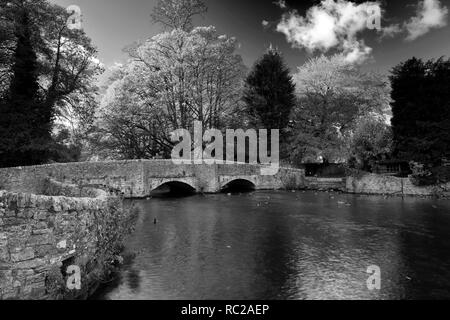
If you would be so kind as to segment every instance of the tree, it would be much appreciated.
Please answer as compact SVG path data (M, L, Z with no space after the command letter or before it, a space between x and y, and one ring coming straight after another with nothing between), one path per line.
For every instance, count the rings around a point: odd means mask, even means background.
M93 136L97 138L96 148L110 148L122 158L151 158L159 155L170 156L173 144L170 138L170 132L180 128L191 130L195 119L203 123L203 129L214 128L223 129L239 105L245 69L240 56L236 54L237 44L236 39L223 36L218 36L214 27L197 27L190 32L177 29L157 35L129 50L131 59L115 76L102 102L102 115L97 127L101 133Z
M392 109L393 115L392 122L396 156L407 161L415 161L424 165L429 168L439 166L443 158L450 157L450 59L446 60L442 58L425 62L416 58L412 58L396 66L392 71L391 79L392 87Z
M194 16L204 14L207 12L207 8L202 0L159 0L151 16L154 22L159 23L169 30L178 29L185 31L191 31L193 27L192 21Z
M71 98L71 93L88 93L96 90L92 85L97 75L104 70L96 57L97 52L90 39L83 30L69 29L67 25L67 21L70 15L64 8L49 3L45 0L13 0L0 3L0 19L6 28L4 32L8 35L0 52L3 60L10 62L4 66L11 69L12 63L11 58L14 52L16 39L13 35L15 22L18 14L24 10L28 13L32 31L31 42L33 47L39 57L39 72L38 77L42 93L49 104L54 105L62 105Z
M9 85L9 81L11 76L10 69L12 65L11 59L13 55L13 48L11 44L14 36L13 31L11 27L9 22L2 18L3 16L2 11L0 11L0 102L4 97ZM0 10L4 10L1 8L0 6Z
M246 110L253 126L270 130L275 129L284 130L288 125L291 113L296 101L295 92L295 84L294 84L288 68L284 62L280 53L276 50L270 48L256 64L251 72L247 77L244 95L244 101L246 105Z
M39 92L39 87L37 73L37 56L31 43L32 39L31 25L28 12L24 9L18 13L15 25L16 46L13 59L12 77L8 93L0 111L0 165L4 166L37 164L45 162L48 156L48 150L51 138L50 134L52 113L50 108L42 102Z
M365 117L357 120L357 123L355 129L350 138L350 155L356 159L360 164L361 168L365 170L370 170L370 162L379 159L381 156L390 154L392 150L392 128L388 125L384 119L373 117Z
M0 103L4 105L23 104L20 100L14 102L14 98L7 92L13 89L14 69L18 62L16 53L20 40L16 32L18 18L25 11L27 15L30 33L29 38L29 46L38 58L34 70L38 85L37 94L39 96L40 110L47 110L41 113L42 118L50 119L50 125L40 126L51 132L54 120L65 123L69 115L71 123L83 124L83 128L88 125L94 111L96 94L95 78L102 70L101 65L95 56L96 52L90 40L82 30L71 30L66 26L69 15L62 7L50 4L44 0L13 0L0 2L0 23L1 27L0 38ZM43 144L48 148L57 148L56 144ZM46 150L50 157L56 150ZM34 123L30 121L26 121L23 126ZM3 140L2 145L8 145L7 140ZM7 107L2 107L3 111L7 113ZM10 146L19 148L20 144ZM8 95L9 102L5 101ZM41 159L38 163L45 161Z
M54 135L53 140L54 140L55 148L53 148L52 160L56 162L66 163L71 162L76 162L80 160L82 151L82 146L74 141L72 134L68 128L61 126Z
M390 91L389 82L380 75L364 72L356 65L348 63L342 55L336 55L328 57L322 55L307 62L299 68L294 77L295 82L297 86L298 104L294 110L291 143L293 147L292 156L296 162L310 161L314 162L321 158L323 162L336 161L345 161L348 157L345 146L347 139L354 129L356 120L367 115L384 115L389 113Z

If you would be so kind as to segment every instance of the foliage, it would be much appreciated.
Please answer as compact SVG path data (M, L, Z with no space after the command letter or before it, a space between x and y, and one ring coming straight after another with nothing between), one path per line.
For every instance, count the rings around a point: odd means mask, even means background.
M28 156L10 155L8 165L31 164L43 163L53 153L49 149L55 145L51 143L50 134L53 128L53 121L63 124L70 123L75 134L80 135L92 122L96 95L95 78L103 70L96 56L96 50L83 30L71 30L66 26L69 15L64 8L51 4L45 0L28 1L24 0L0 1L0 102L4 119L0 144L5 147L30 150ZM32 77L22 74L24 78L34 79L37 86L32 86L27 89L35 91L34 98L37 104L32 104L12 94L17 76L17 67L28 60L35 59L33 68L28 67L28 73L33 73ZM18 48L25 45L17 30L27 27L29 31L27 50L34 53L27 58L27 54L17 55ZM9 140L8 136L14 137L14 132L24 132L23 136ZM28 19L26 27L20 18L25 13ZM40 136L43 140L36 142L28 141ZM26 133L33 131L32 127L42 132ZM25 157L23 163L14 162ZM25 115L27 108L34 111ZM25 90L26 86L20 83L19 87Z
M400 64L393 69L391 78L392 86L392 105L393 117L392 121L395 145L395 153L399 158L424 164L428 168L439 166L442 159L450 156L450 59L446 60L442 58L425 62L419 59L413 58Z
M254 66L247 78L243 99L245 103L247 116L252 127L267 129L280 129L280 143L283 145L285 141L285 130L288 125L292 110L295 105L296 98L295 93L295 84L294 84L288 68L284 62L280 53L274 49L270 48ZM286 158L285 146L282 147L281 157Z
M288 68L285 64L281 55L275 50L269 49L267 53L256 63L246 80L246 85L244 95L244 99L247 111L253 126L269 129L285 129L289 122L291 111L295 104L295 87Z
M194 16L204 14L207 12L207 8L202 0L159 0L153 11L151 16L153 21L162 25L169 30L178 29L185 31L191 31L193 27L192 20Z
M432 171L423 164L412 161L410 163L410 167L412 171L412 175L410 177L412 183L417 186L423 186L432 185L436 184L437 180Z
M37 56L32 45L32 34L29 14L25 9L17 14L17 20L15 27L16 44L13 58L12 75L10 82L10 87L2 103L0 111L0 166L7 166L28 165L45 162L48 156L47 151L50 141L51 119L52 115L51 110L42 100L39 94L39 86L37 76Z
M352 135L350 141L350 152L351 156L355 157L361 165L362 169L368 170L370 160L375 160L381 156L390 154L392 145L392 133L391 128L384 120L371 117L366 117L358 119L355 130Z
M193 121L197 120L203 123L203 128L223 128L230 120L239 104L245 70L240 56L236 54L237 44L236 39L223 36L218 36L214 27L198 27L189 32L179 29L159 34L129 50L131 60L115 74L102 103L101 118L97 125L98 129L92 137L97 150L111 150L116 157L125 158L150 158L162 155L168 158L173 146L169 133L180 128L192 130Z
M390 90L388 81L378 74L363 72L358 66L348 63L341 54L330 57L322 56L312 59L299 68L294 77L297 87L299 101L294 111L291 143L293 147L292 157L295 162L316 162L321 157L324 162L333 161L338 162L347 160L346 144L355 126L357 119L369 115L376 115L383 116L389 112Z
M80 161L81 157L82 147L81 142L72 139L72 135L68 128L63 127L53 135L53 143L50 150L52 160L56 162L65 163L72 162L76 162Z

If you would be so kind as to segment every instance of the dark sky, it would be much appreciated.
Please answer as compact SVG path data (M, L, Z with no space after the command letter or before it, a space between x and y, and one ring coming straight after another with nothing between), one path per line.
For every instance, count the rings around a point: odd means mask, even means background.
M250 67L271 43L282 51L289 66L293 69L299 66L313 54L304 49L292 48L288 42L285 35L275 30L284 12L289 9L297 9L300 15L305 16L309 8L320 3L320 1L286 1L288 8L283 10L271 0L206 0L209 10L205 18L196 20L196 25L214 25L220 34L225 34L236 37L241 45L240 53L243 57L246 65ZM82 10L85 30L97 46L99 50L99 57L106 66L110 66L117 62L123 62L127 57L121 50L127 45L135 41L144 39L161 32L160 26L152 24L149 16L157 0L52 0L50 1L66 7L72 4L78 5ZM425 58L436 58L440 56L450 56L450 26L448 25L437 28L432 28L425 34L413 41L405 41L405 36L399 35L393 38L380 40L377 32L373 30L365 30L357 37L363 39L366 45L372 48L372 58L364 63L367 68L382 71L386 71L399 62L413 56ZM380 2L384 11L382 18L382 27L396 23L403 23L416 15L419 0L389 1L384 0ZM450 0L440 0L441 7L446 6L450 9ZM266 28L262 24L263 19L270 23ZM327 54L333 53L331 49ZM352 1L358 3L364 1ZM449 20L448 15L445 20Z

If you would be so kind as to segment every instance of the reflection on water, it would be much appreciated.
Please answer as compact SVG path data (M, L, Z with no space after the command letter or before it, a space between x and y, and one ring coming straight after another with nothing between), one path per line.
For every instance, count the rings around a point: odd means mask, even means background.
M125 262L117 281L100 291L95 298L102 299L395 299L450 298L450 201L408 198L390 198L307 192L255 192L247 194L229 196L225 194L135 201L141 212L136 223L136 229L126 242ZM366 271L371 264L381 267L381 291L368 291L366 283L369 276Z

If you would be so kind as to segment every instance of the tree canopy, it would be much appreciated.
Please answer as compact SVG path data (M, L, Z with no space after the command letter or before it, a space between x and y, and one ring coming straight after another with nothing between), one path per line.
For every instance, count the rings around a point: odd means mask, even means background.
M245 92L243 97L248 115L253 126L268 129L285 129L288 125L292 110L295 104L296 99L295 94L295 84L294 84L288 68L284 62L282 56L278 51L270 48L254 66L246 80Z
M1 110L4 123L2 130L2 153L8 152L6 148L15 148L19 150L31 145L39 146L49 156L30 159L31 164L46 162L53 152L55 147L50 138L43 139L47 142L32 143L29 138L11 143L7 138L23 135L16 132L33 132L32 127L39 127L51 135L55 119L64 124L68 120L78 125L87 126L94 112L96 91L95 78L103 69L96 55L96 50L83 30L68 29L67 21L70 14L63 8L43 0L30 1L26 0L0 1L0 22L1 26L0 39L0 98ZM12 155L7 165L19 165L22 157ZM32 105L36 112L28 113L28 119L23 114ZM27 79L33 83L27 86L23 83L18 83L19 79ZM40 136L36 132L28 136L33 137ZM22 92L17 95L19 87Z
M197 15L204 15L207 11L207 6L205 5L203 0L159 0L155 7L151 16L154 22L162 24L168 30L179 29L185 31L191 31L193 27L193 18Z
M355 158L359 164L359 168L366 170L372 170L370 161L380 160L384 156L388 156L392 150L392 128L388 125L384 119L375 117L363 117L357 120L354 131L351 135L350 142L350 156Z
M136 158L150 158L160 154L169 156L173 145L170 138L170 133L178 128L191 129L195 120L201 121L204 128L223 128L233 114L241 98L242 86L245 69L240 56L235 53L237 46L236 40L223 35L218 35L214 27L198 27L190 31L177 29L157 35L129 50L130 61L117 72L102 102L102 116L98 125L100 132L104 131L97 146L106 146L115 150L121 157Z
M356 120L363 116L374 115L384 116L390 113L390 88L388 79L378 74L363 71L356 65L348 63L341 54L329 57L321 56L310 60L300 67L294 77L297 88L297 93L299 101L294 111L293 120L293 143L294 149L292 155L297 162L310 161L316 162L319 157L326 161L345 161L348 155L345 149L349 136L355 128Z
M51 120L52 116L51 109L44 104L39 94L39 86L37 76L37 56L32 45L32 36L30 16L26 10L22 10L17 14L14 33L16 37L16 44L12 60L14 63L11 69L10 89L5 94L0 105L0 166L28 165L45 162L47 159L50 142Z
M395 145L395 152L398 157L408 161L412 160L430 166L438 166L443 158L450 158L450 59L441 58L437 60L423 61L415 57L400 64L393 69L391 78L392 88L392 109L393 115L392 122Z

